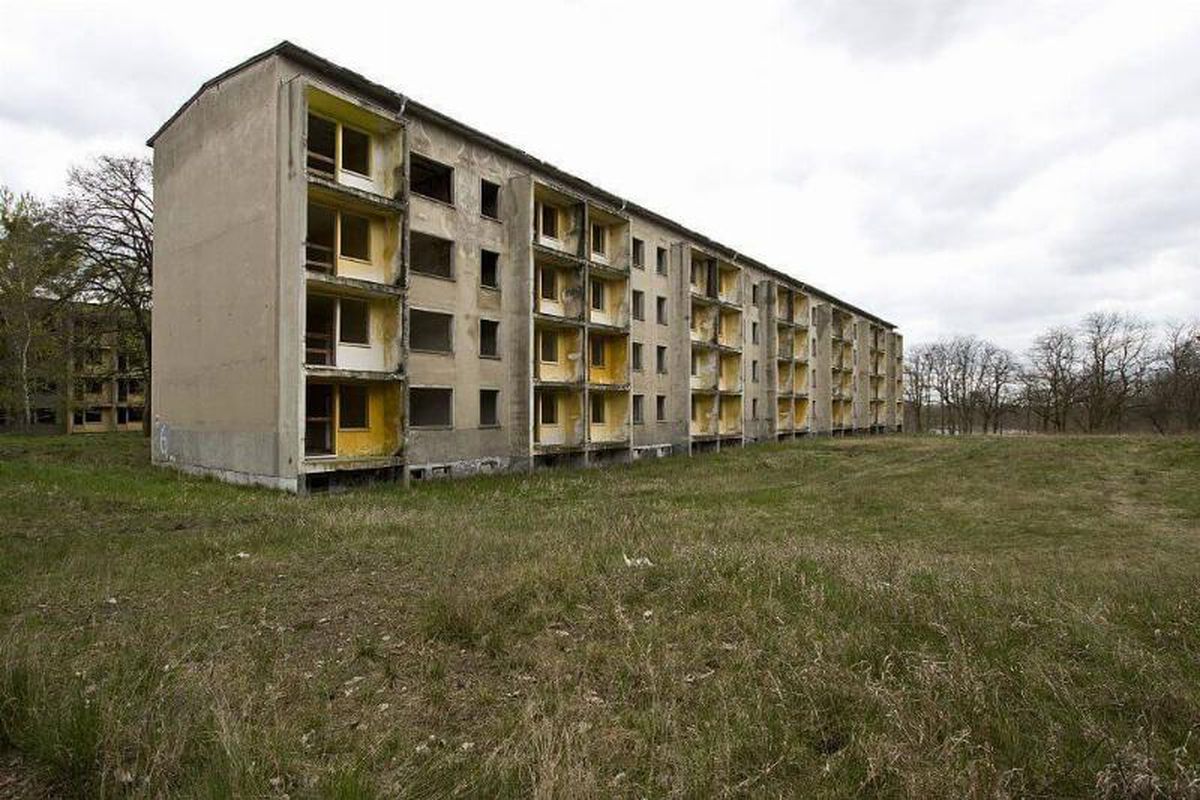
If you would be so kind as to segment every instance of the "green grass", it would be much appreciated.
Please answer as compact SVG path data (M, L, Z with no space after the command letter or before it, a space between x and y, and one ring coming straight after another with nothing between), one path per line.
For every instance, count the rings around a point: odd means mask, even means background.
M594 471L487 477L302 499L188 478L147 466L147 443L137 436L0 439L0 746L62 794L115 797L629 796L1146 797L1200 794L1200 440L1164 438L890 438L812 441ZM648 556L654 566L628 567L624 557Z

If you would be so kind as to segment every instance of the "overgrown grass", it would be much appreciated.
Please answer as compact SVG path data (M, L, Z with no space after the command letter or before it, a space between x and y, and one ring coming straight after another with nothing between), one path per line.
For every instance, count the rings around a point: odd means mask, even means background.
M0 743L63 790L83 796L433 797L446 795L563 797L764 795L937 797L1200 796L1200 442L1194 439L1111 438L875 439L804 442L594 471L492 477L301 499L178 476L146 466L144 439L115 436L0 440ZM653 566L628 566L625 558L648 557Z

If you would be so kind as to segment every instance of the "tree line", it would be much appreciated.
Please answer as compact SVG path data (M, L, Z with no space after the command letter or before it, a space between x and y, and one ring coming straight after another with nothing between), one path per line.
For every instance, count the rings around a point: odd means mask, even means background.
M1040 333L1022 356L975 336L955 336L910 347L905 356L905 394L908 430L950 433L1000 433L1005 431L1098 433L1103 432L1155 431L1161 433L1200 431L1200 321L1154 325L1134 315L1108 311L1088 314L1077 325L1052 327Z
M0 362L0 409L22 429L35 423L35 396L62 393L63 365L76 354L70 350L84 344L74 331L84 309L90 330L122 337L121 345L134 353L138 373L147 391L143 427L149 429L152 287L153 209L150 159L135 157L102 156L87 165L70 169L64 194L47 200L0 187Z

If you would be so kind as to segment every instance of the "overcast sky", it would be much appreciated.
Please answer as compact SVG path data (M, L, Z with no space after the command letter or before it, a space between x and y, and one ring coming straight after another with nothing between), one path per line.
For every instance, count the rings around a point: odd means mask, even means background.
M1100 308L1128 310L1153 319L1200 317L1200 2L1029 2L936 0L679 2L566 0L453 2L228 3L36 2L0 2L0 184L43 194L60 190L67 166L101 152L147 152L142 142L205 80L284 37L901 325L911 342L967 331L1022 350L1036 331Z

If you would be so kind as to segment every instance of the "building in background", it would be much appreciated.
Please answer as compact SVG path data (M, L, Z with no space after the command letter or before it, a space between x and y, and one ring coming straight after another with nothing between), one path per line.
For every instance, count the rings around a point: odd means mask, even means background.
M804 435L898 430L901 420L901 337L890 323L285 41L209 81L153 136L156 213L153 357L154 461L186 470L301 492L364 477L427 477L555 465L595 465L671 453L692 453Z

